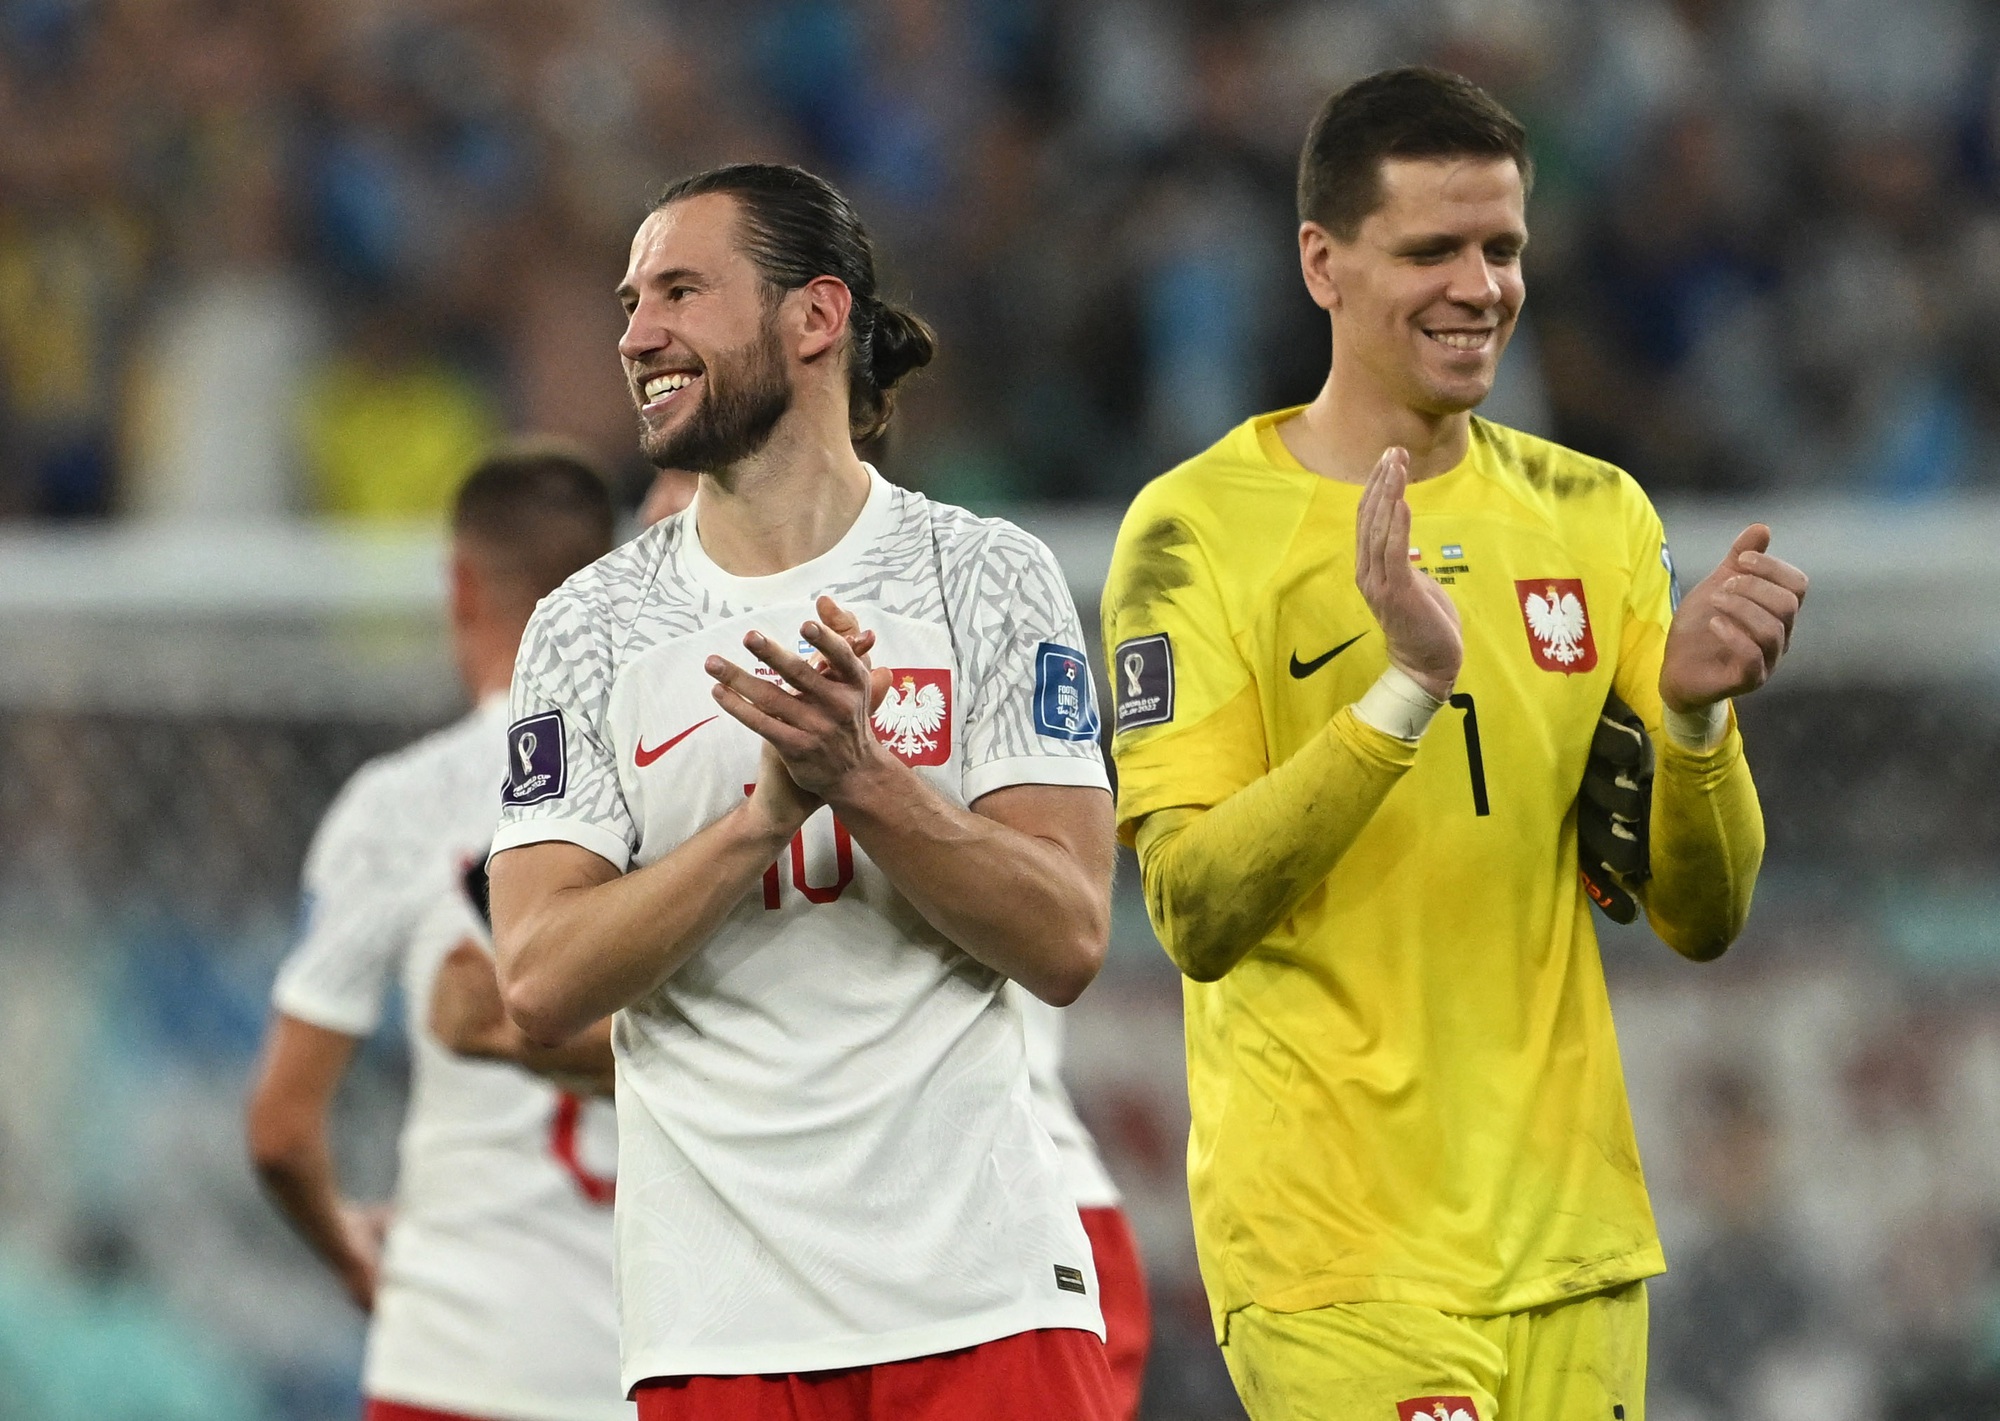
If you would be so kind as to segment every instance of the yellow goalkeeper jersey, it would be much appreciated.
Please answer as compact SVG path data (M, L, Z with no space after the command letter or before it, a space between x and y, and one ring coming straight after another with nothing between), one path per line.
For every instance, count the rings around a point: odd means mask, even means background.
M1613 689L1659 733L1659 665L1673 603L1671 564L1658 517L1637 485L1617 468L1475 418L1468 455L1453 471L1410 486L1412 560L1446 587L1459 611L1466 645L1462 673L1404 775L1327 878L1218 982L1183 984L1191 1107L1190 1186L1200 1260L1220 1331L1229 1312L1253 1302L1278 1312L1381 1299L1479 1316L1521 1310L1659 1273L1664 1266L1636 1147L1590 907L1579 885L1573 807L1598 712ZM1298 464L1275 431L1290 410L1258 417L1142 490L1122 525L1104 599L1121 838L1159 809L1213 806L1283 762L1374 682L1387 665L1382 635L1354 584L1354 525L1361 487L1320 477Z

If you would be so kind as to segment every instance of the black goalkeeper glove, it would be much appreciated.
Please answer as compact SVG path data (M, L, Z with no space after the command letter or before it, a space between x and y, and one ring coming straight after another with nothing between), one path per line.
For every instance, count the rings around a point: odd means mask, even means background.
M1650 877L1649 832L1655 761L1654 747L1639 717L1614 694L1607 699L1594 734L1577 805L1580 878L1589 897L1612 920L1625 925L1635 920L1638 910L1632 891Z

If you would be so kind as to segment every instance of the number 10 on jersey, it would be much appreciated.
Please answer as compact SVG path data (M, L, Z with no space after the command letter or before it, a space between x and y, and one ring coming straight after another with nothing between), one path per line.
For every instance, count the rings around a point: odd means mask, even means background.
M852 841L849 833L837 818L831 818L835 863L835 876L831 885L815 886L808 881L805 837L806 829L812 826L812 819L794 835L789 845L792 886L811 903L821 905L837 901L854 877ZM778 910L782 906L779 862L774 861L765 871L762 878L763 905L768 910ZM755 784L745 784L746 797L754 792Z

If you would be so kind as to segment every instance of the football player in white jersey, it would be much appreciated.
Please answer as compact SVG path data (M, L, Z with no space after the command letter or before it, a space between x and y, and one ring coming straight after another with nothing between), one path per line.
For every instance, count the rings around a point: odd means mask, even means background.
M459 670L478 707L458 723L360 769L327 813L306 861L304 932L274 987L275 1011L247 1117L251 1156L273 1199L371 1317L363 1385L369 1421L614 1421L634 1414L618 1379L610 1210L616 1141L610 1105L568 1093L514 1067L471 1061L443 1050L422 1023L432 977L455 946L479 951L487 933L463 875L486 854L497 820L496 788L506 778L506 690L519 637L537 599L609 548L613 515L603 480L584 460L554 447L524 446L492 456L470 474L454 505L450 620ZM378 1027L386 986L398 974L411 1011L412 1086L386 1243L368 1214L343 1201L328 1142L328 1108L358 1042ZM588 1074L604 1043L582 1040L543 1051L536 1065Z
M1112 1376L1117 1417L1136 1421L1151 1334L1151 1318L1143 1267L1119 1191L1105 1168L1092 1136L1077 1115L1062 1078L1065 1025L1062 1013L1012 982L1008 988L1023 1016L1032 1099L1038 1119L1055 1142L1070 1192L1091 1243L1106 1331L1106 1357ZM460 1053L535 1067L535 1046L505 1013L490 952L466 943L449 955L435 976L430 999L433 1035ZM695 476L682 470L662 469L638 510L639 525L649 527L692 503ZM608 1036L592 1072L608 1078L614 1069ZM858 625L844 619L833 627L844 634L859 633ZM574 1073L576 1062L565 1062L566 1071Z
M877 296L871 247L844 198L799 169L738 164L675 184L640 228L620 294L630 318L620 347L652 461L702 471L696 502L575 577L536 610L515 668L508 785L491 868L496 945L509 1012L534 1040L560 1040L614 1010L621 1164L617 1216L623 1374L645 1421L690 1417L1102 1418L1114 1414L1091 1251L1049 1134L1036 1122L1012 980L1056 1005L1075 999L1100 967L1109 927L1110 803L1078 619L1053 557L1024 532L892 487L854 453L887 419L891 386L933 351L928 328Z

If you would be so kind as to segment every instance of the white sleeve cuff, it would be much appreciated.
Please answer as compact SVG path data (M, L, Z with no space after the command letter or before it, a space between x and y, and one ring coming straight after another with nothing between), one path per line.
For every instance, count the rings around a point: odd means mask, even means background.
M1090 755L1031 755L1002 758L966 770L961 780L965 801L969 806L986 794L1019 784L1034 784L1111 789L1100 753Z
M504 850L544 842L556 841L573 843L602 857L623 873L630 864L631 848L623 837L598 824L576 819L534 818L503 824L495 835L488 859Z
M1722 700L1699 711L1681 712L1664 707L1664 729L1671 740L1680 748L1700 753L1711 751L1718 747L1726 737L1729 724L1729 700Z
M1415 742L1421 738L1435 714L1446 702L1433 697L1404 672L1391 665L1353 706L1357 718L1376 729L1406 742Z

